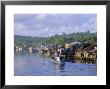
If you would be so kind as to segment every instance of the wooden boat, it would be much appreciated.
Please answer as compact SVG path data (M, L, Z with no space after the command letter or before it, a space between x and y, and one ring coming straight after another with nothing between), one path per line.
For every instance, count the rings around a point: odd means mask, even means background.
M60 57L55 57L57 58L52 58L51 60L52 62L57 64L61 64L61 62Z
M50 60L52 61L52 62L56 64L59 64L64 65L65 64L65 60L59 57L57 57Z

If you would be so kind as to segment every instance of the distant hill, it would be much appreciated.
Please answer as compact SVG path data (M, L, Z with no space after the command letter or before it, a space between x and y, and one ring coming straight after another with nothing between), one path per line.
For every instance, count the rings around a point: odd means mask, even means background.
M63 33L62 35L58 35L56 34L55 36L47 37L36 37L24 36L16 35L14 36L15 46L20 46L29 44L28 45L30 44L31 45L36 47L37 45L37 47L41 45L56 45L54 44L62 45L66 43L70 43L75 41L84 42L92 42L96 43L97 41L97 33L91 33L88 32L84 33L73 33L67 34Z

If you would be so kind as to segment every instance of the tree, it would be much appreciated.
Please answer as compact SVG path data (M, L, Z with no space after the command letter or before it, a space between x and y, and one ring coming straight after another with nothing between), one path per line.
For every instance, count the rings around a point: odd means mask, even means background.
M87 29L86 33L90 33L89 29L88 31Z
M61 32L63 33L61 34L65 36L67 34L65 32Z

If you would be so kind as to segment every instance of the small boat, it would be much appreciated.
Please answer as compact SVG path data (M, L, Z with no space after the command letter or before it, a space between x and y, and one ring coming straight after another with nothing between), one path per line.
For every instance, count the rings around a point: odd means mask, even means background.
M64 65L65 64L65 60L60 57L55 57L57 58L53 58L51 59L53 63L58 64Z
M61 64L61 62L60 57L55 57L57 58L52 58L51 60L52 62L57 64Z

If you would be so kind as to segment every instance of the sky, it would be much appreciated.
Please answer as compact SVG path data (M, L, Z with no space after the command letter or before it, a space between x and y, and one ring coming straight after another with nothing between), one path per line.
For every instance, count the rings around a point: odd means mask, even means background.
M88 30L92 33L97 31L97 15L95 14L15 14L14 17L14 34L17 35L25 36L40 37L48 37L52 36L56 34L61 35L63 33L69 34L70 33L83 32L87 32Z

